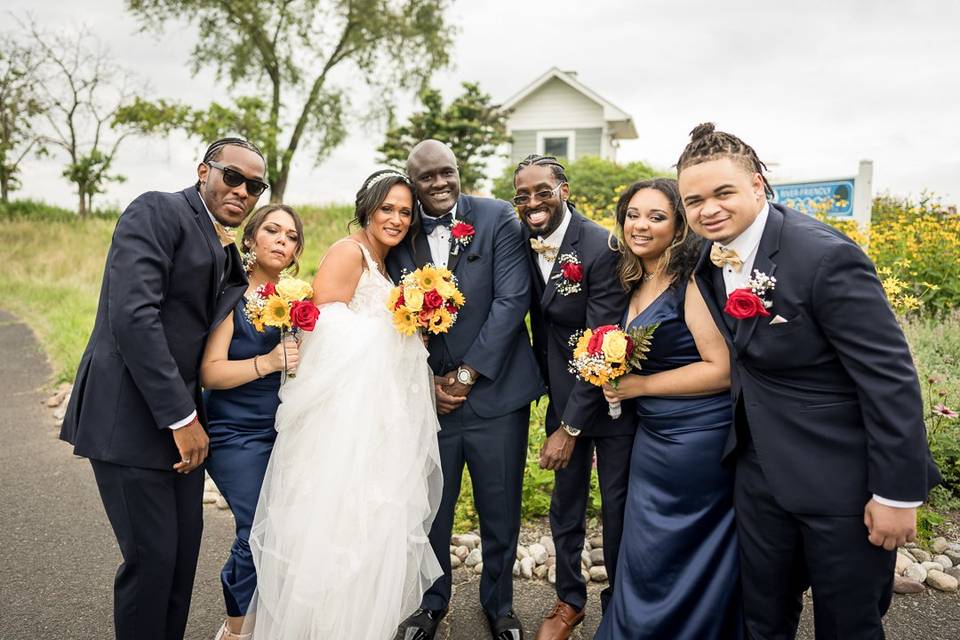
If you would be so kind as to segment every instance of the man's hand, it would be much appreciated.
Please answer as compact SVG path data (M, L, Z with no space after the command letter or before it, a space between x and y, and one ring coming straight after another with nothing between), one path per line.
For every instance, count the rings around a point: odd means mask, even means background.
M909 542L913 542L916 538L916 508L900 508L883 505L872 499L866 504L864 515L864 523L868 531L868 541L876 546L881 546L886 550L891 551Z
M201 465L207 457L209 449L209 439L198 419L194 418L192 422L181 428L172 430L174 440L182 460L173 466L175 471L185 474L189 473Z
M455 385L456 381L454 371L454 375L438 376L434 376L437 411L439 415L443 415L448 414L460 407L466 398L465 395L459 396L449 393L449 389Z
M457 376L458 370L454 369L440 377L447 381L444 384L444 390L448 395L466 398L473 386L464 384L457 381ZM476 371L471 368L464 365L464 368L470 372L475 381L477 377Z
M569 463L576 441L576 437L570 435L561 427L549 436L541 449L539 456L539 466L544 469L557 470L565 468Z

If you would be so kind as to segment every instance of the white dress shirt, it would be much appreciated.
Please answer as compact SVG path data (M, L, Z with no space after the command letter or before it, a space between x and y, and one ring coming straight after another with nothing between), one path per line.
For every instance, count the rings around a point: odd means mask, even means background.
M743 262L739 273L729 264L725 264L722 270L725 287L727 295L736 289L744 287L746 282L751 276L763 231L769 215L769 204L765 203L754 222L728 244L720 246L724 249L734 249ZM912 508L919 507L923 502L890 500L874 494L873 498L877 503L887 506L899 508Z
M558 227L546 237L538 236L538 240L554 247L559 251L562 242L571 219L570 209L565 205L565 210L563 219ZM548 282L552 270L558 256L551 260L547 260L543 254L538 254L537 260L544 282Z
M438 224L430 234L426 236L431 254L432 262L434 265L446 268L448 263L450 251L451 230L452 224L456 223L457 204L456 203L449 213L452 219L451 227Z

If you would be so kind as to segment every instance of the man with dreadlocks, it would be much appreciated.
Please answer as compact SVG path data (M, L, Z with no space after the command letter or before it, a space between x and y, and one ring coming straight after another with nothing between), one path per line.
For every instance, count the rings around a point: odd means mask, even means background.
M59 437L73 445L75 454L90 459L97 484L123 558L114 585L114 618L116 639L138 640L183 638L202 533L203 464L208 451L198 370L207 335L235 306L248 285L239 254L228 229L242 223L266 188L264 156L253 144L238 138L224 138L211 144L197 170L198 182L178 193L147 192L132 202L120 216L109 248L94 328L81 362Z
M617 419L608 416L608 406L599 388L578 380L567 368L572 355L571 336L582 328L621 323L628 295L619 284L617 273L619 254L609 232L580 214L569 201L569 187L564 167L553 156L529 155L517 165L514 174L516 195L513 200L524 226L533 291L531 316L534 350L547 385L550 400L545 421L547 439L540 453L540 467L556 471L550 510L550 525L556 547L556 603L552 605L537 633L536 640L566 640L585 617L586 586L581 573L581 556L584 544L586 511L594 449L597 459L603 508L604 560L610 585L600 595L604 609L612 592L623 522L631 451L635 429L634 411L625 408Z
M919 384L906 340L887 301L872 263L855 243L832 227L767 199L772 194L756 152L740 139L706 124L696 127L677 164L679 187L691 228L711 242L705 249L694 276L730 348L734 424L723 456L737 465L734 499L737 518L746 625L750 638L795 638L805 588L812 587L816 638L883 639L882 617L890 604L896 548L916 538L916 509L940 478L927 446Z

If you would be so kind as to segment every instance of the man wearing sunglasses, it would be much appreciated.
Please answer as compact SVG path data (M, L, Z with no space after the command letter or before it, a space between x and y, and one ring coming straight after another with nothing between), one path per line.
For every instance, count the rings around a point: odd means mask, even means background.
M573 351L568 341L577 330L620 323L629 298L617 279L618 252L612 247L609 232L580 214L568 201L569 189L564 167L554 157L531 155L518 164L514 174L514 204L524 227L529 267L533 284L533 299L530 312L534 351L548 387L549 403L545 421L547 439L540 452L540 467L556 471L549 516L556 553L556 603L548 610L535 640L566 640L585 617L586 585L581 575L581 558L585 534L585 519L594 449L599 470L604 541L603 557L610 583L600 596L604 609L611 595L622 529L631 452L635 428L634 412L626 406L618 419L611 418L601 389L577 380L567 369Z
M144 640L182 638L186 625L202 531L203 463L209 449L197 370L208 333L236 304L248 285L239 254L227 228L241 224L266 188L264 156L253 144L239 138L225 138L211 144L198 168L198 183L177 193L147 192L132 202L118 219L106 262L95 326L80 364L60 436L74 446L74 454L89 458L105 509L124 559L115 577L114 621L116 638Z

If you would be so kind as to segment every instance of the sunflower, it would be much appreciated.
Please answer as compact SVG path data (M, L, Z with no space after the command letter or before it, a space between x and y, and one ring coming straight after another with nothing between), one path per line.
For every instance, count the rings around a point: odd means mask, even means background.
M430 331L435 334L442 333L446 333L453 324L453 317L445 308L439 308L431 321Z
M458 308L463 306L465 302L465 298L463 294L458 289L454 288L453 293L449 297L451 300Z
M397 303L401 298L403 291L402 287L395 287L391 290L389 299L386 305L386 308L391 311L395 311L397 307Z
M289 305L279 296L275 295L270 297L264 306L262 320L264 325L274 327L281 328L290 327Z
M442 279L442 271L434 266L426 265L415 272L417 286L424 291L428 291L434 289Z
M393 323L398 332L404 335L413 335L417 330L418 326L416 314L401 308L397 310L393 313Z

